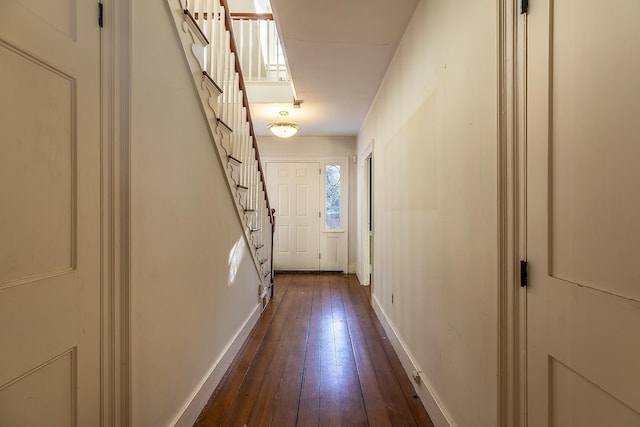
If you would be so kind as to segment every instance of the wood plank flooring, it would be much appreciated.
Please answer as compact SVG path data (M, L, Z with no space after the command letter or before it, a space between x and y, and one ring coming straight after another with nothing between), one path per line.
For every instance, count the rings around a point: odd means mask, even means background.
M274 299L260 319L246 342L197 420L195 426L246 426L250 427L279 426L434 426L421 403L414 394L414 390L369 303L368 289L359 285L355 277L335 274L285 274L276 276Z

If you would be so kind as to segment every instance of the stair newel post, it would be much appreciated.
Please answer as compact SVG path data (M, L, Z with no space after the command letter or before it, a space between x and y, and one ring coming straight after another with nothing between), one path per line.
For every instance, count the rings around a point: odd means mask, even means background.
M271 221L270 234L270 263L271 269L270 267L271 290L271 298L273 298L274 292L274 260L273 255L274 241L274 237L276 229L276 218L275 214L276 210L275 208L271 208L271 213L270 217Z

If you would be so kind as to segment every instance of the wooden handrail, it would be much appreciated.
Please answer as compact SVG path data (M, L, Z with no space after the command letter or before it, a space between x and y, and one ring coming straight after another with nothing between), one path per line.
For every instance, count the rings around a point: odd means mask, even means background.
M200 35L204 40L206 44L210 44L208 39L198 24L197 21L198 14L196 13L195 12L195 17L192 15L190 10L184 8L183 12L194 25L195 23L195 29L196 27Z
M239 12L241 13L235 12L237 13L230 13L231 18L237 20L268 20L272 21L274 19L272 13L257 13Z
M241 70L239 57L232 28L231 16L228 7L227 0L220 0L220 4L224 7L225 13L225 25L230 35L231 50L235 55L235 68L239 76L239 86L243 93L243 104L246 108L246 118L250 126L250 135L252 139L252 145L255 150L255 154L266 200L266 205L272 219L270 204L266 188L265 176L263 170L257 142L251 117L245 83Z

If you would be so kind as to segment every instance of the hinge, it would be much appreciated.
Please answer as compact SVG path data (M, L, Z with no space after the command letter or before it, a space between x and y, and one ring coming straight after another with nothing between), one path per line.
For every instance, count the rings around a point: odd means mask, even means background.
M322 170L320 167L319 169L319 173L321 176L322 172Z
M520 13L523 14L527 14L529 10L529 4L528 0L521 0L521 8Z
M528 264L526 260L521 260L520 263L520 286L522 287L526 287L528 283Z
M319 218L321 218L321 212L319 212Z
M101 29L103 26L103 3L98 3L98 24Z
M319 252L319 259L321 259L321 254Z

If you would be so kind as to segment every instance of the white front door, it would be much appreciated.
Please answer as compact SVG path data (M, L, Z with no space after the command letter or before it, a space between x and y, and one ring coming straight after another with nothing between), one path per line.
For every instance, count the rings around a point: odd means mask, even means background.
M529 284L527 292L527 402L528 425L534 427L551 425L565 427L640 426L640 235L640 3L636 0L542 0L531 3L528 19L527 154L527 256L529 264Z
M319 257L320 253L319 242L320 213L319 202L319 179L320 163L267 163L267 179L268 193L276 210L276 231L274 237L274 270L319 271Z
M101 284L100 181L100 32L97 20L98 2L60 0L2 0L0 7L0 426L100 426L100 288Z

